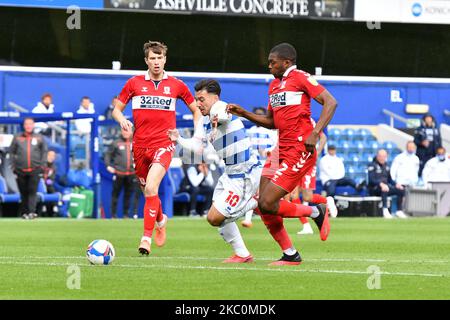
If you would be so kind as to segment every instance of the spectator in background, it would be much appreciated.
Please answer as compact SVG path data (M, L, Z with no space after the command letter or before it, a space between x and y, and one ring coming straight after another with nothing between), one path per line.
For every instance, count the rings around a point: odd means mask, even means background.
M81 101L78 111L77 109L77 114L94 114L95 112L94 105L91 101L89 97L86 96L81 99ZM91 125L92 119L77 119L79 120L75 120L75 124L77 131L78 131L82 134L87 134L91 132Z
M121 137L112 143L105 157L105 162L108 172L113 173L113 188L111 202L111 214L112 218L117 218L117 201L122 190L124 191L123 212L123 217L128 218L131 197L136 185L136 179L133 159L131 143L132 132L121 130Z
M112 116L112 112L114 109L116 102L116 101L118 97L116 96L114 96L110 104L107 108L104 114L105 119L108 120L114 120L114 118Z
M449 157L446 153L445 147L438 147L437 150L437 155L433 158L427 161L424 167L422 177L425 185L431 182L450 182L450 161Z
M343 160L336 155L336 148L333 144L328 146L327 154L320 159L319 163L319 167L320 179L328 197L329 196L333 197L336 193L336 186L350 186L354 188L357 192L361 191L364 185L365 181L361 182L358 186L353 179L345 178L345 169L344 165Z
M107 134L103 138L104 143L106 144L105 140L108 140L116 137L119 135L120 127L119 128L115 122L115 125L109 125L102 128L107 131L103 131ZM107 108L104 114L105 119L108 120L115 120L112 116L112 112L118 98L117 96L114 96L112 100L110 105Z
M211 171L206 163L202 163L197 165L184 165L183 167L185 175L180 188L180 192L188 192L190 195L190 207L189 216L196 216L198 215L203 216L207 214L207 210L211 207L214 190L214 180ZM202 208L199 215L197 212L197 195L203 195L206 199L203 203Z
M9 150L11 157L11 161L14 173L17 175L17 182L21 196L20 213L24 219L33 219L37 217L36 209L37 203L37 191L39 180L42 176L44 166L47 159L47 145L42 135L33 133L35 123L32 118L25 118L23 124L24 132L14 136Z
M268 153L270 153L276 145L278 140L277 133L275 130L272 130L256 125L247 130L247 135L250 139L252 146L252 151L255 152L258 158L263 160L267 158ZM253 110L254 113L258 115L266 115L267 112L265 108L261 107L255 107Z
M403 200L405 192L403 186L392 179L390 173L390 168L387 164L388 153L383 149L379 149L373 161L368 167L369 189L369 194L375 196L381 196L383 207L383 214L384 218L391 219L392 217L387 205L387 200L388 196L393 195L397 196L397 210L396 215L401 218L408 218L402 211Z
M420 161L419 176L422 176L422 171L427 161L435 156L437 151L437 148L441 146L441 137L434 118L431 114L426 114L422 119L421 126L416 129L414 135L414 142L417 147L417 155Z
M398 183L404 186L412 186L417 185L419 179L418 174L420 165L420 161L416 154L416 146L413 141L409 141L406 146L406 151L396 156L393 161L390 172L392 179Z
M37 103L37 105L32 109L32 113L43 114L50 114L54 113L54 105L52 102L52 96L50 93L46 93L41 97L41 101ZM35 132L38 133L46 135L50 135L51 133L49 126L46 123L42 122L39 122L35 123Z
M47 154L47 159L46 164L44 168L43 178L47 189L47 193L55 193L56 191L54 184L56 175L56 168L54 163L56 158L56 153L50 149ZM57 216L58 212L58 204L53 202L46 204L43 208L43 214L44 212L49 216Z

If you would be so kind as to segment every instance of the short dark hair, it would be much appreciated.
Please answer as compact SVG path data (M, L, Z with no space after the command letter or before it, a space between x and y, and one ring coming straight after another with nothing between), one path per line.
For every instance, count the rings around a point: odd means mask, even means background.
M200 91L205 90L209 93L215 94L219 96L220 96L221 92L221 88L219 82L213 79L202 79L196 83L194 87L195 91Z
M265 115L267 113L265 108L263 107L254 107L253 109L253 113L256 113L256 111L263 111Z
M153 41L149 40L151 41L146 42L143 47L145 58L149 57L148 56L149 51L151 51L156 54L162 54L165 56L167 55L168 47L164 43L157 41Z
M281 59L286 60L288 60L294 63L295 63L297 58L297 54L296 50L291 44L287 43L282 43L275 46L271 49L270 53L275 54Z
M336 146L334 145L329 145L328 148L328 150L336 150Z
M86 100L91 100L90 97L86 96L83 96L81 99L81 101Z
M44 98L48 97L51 98L52 98L52 95L49 93L44 93L41 98L41 101L45 99Z
M446 151L446 149L442 146L438 146L436 149L436 153L439 149L440 151L442 149L445 153Z

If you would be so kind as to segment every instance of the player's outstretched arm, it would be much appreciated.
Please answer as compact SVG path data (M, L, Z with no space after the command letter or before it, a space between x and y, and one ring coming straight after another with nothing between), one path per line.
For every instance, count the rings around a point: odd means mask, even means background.
M112 116L119 124L121 128L122 129L126 131L132 131L133 124L128 120L127 120L123 114L124 108L125 110L126 105L117 99L116 98L116 102L114 108L112 112Z
M306 149L310 152L313 152L319 138L320 134L329 123L331 120L336 110L337 106L337 101L326 89L314 99L323 106L323 108L319 119L315 127L309 137L306 139L305 144Z
M204 131L202 123L197 123L194 134L193 138L185 138L181 137L177 129L170 129L167 133L170 140L179 144L185 149L192 151L200 155L203 151L203 147Z
M260 126L270 129L275 129L273 117L273 113L269 109L266 115L258 115L254 113L248 111L239 105L235 104L228 104L227 107L227 112L238 116L243 117L251 121Z

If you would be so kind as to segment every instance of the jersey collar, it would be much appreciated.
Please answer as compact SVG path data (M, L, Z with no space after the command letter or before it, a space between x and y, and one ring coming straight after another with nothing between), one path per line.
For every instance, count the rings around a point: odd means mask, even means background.
M149 73L149 70L147 70L147 72L145 74L145 80L147 81L151 80ZM163 76L162 80L168 79L168 75L164 70L163 72Z
M298 68L297 67L296 65L295 65L293 65L287 69L283 75L283 78L287 77L290 73L292 71Z

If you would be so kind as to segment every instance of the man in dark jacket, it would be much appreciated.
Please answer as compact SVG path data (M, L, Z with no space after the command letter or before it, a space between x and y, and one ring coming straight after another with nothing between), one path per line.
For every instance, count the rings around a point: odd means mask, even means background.
M136 186L138 183L136 178L132 153L131 142L131 132L122 130L121 138L112 143L105 157L105 162L108 171L114 175L113 180L114 181L113 186L111 206L111 212L112 218L117 218L117 202L121 191L124 190L123 215L124 218L128 218L128 212L130 205L130 200L134 189L136 198L140 197L140 193ZM133 204L137 205L136 199Z
M24 132L16 135L14 137L9 150L11 157L11 161L14 172L17 176L17 182L21 196L20 213L24 219L32 219L37 217L36 211L37 201L37 191L39 180L43 174L43 167L45 166L47 158L47 145L42 135L33 133L35 123L32 118L25 118L23 124Z
M55 151L50 150L47 154L47 160L44 169L43 177L46 187L48 193L55 193L56 191L54 184L56 177L56 167L55 165L56 155ZM47 216L57 216L58 210L58 203L51 202L46 204L43 208L42 212L45 212Z
M420 161L419 172L419 176L421 176L425 163L436 155L437 148L441 146L441 138L440 133L433 116L430 114L426 114L422 119L421 126L416 129L414 135L414 143L416 144L417 148L416 154Z
M370 195L382 197L383 211L383 216L388 219L392 218L387 205L387 199L389 195L397 195L397 209L396 216L402 218L408 217L403 213L402 209L404 194L405 194L404 187L392 180L390 173L390 168L387 164L387 158L388 156L386 150L380 149L377 154L372 163L368 165L369 193Z

